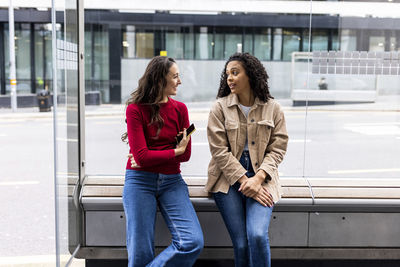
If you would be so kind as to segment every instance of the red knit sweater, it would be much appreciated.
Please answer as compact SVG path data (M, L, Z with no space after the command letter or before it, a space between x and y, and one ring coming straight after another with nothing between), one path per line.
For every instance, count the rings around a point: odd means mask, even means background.
M164 121L164 124L157 138L158 125L154 124L150 125L150 106L141 104L129 104L126 110L127 128L130 150L137 164L141 168L132 168L129 158L125 168L165 174L173 174L180 173L180 162L188 161L191 155L191 140L188 144L185 153L179 156L175 156L175 136L185 128L189 127L188 111L186 106L181 102L169 98L169 102L160 104L160 114Z

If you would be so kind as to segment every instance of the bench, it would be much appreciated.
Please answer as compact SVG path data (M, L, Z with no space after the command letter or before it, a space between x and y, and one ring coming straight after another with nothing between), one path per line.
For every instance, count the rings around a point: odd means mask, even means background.
M400 179L289 178L281 178L284 196L275 206L270 228L270 239L273 259L400 259ZM86 176L80 191L70 188L70 193L79 193L79 199L84 215L83 229L85 244L81 246L76 256L80 258L93 259L123 259L127 257L125 246L125 218L122 203L124 176ZM184 177L189 189L191 200L195 208L204 232L205 247L199 258L208 259L227 259L234 257L230 239L221 217L212 198L203 189L206 177ZM158 215L155 242L156 250L159 251L170 244L170 235L159 213Z

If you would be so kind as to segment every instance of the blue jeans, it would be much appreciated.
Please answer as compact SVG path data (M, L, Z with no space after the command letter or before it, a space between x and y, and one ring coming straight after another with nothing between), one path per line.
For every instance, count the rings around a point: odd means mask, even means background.
M219 209L229 233L234 247L235 263L235 267L264 267L271 266L270 246L269 243L268 230L273 207L265 207L253 199L245 196L238 190L241 184L237 183L230 187L227 194L220 192L212 194ZM255 175L254 171L251 165L249 153L245 151L240 158L240 162L247 171L247 177L251 177Z
M189 197L187 186L180 174L167 175L163 174L132 170L126 170L124 190L123 193L123 202L126 218L127 240L128 262L128 267L147 267L173 266L188 267L194 264L204 245L202 230L196 214ZM172 236L172 243L156 257L154 250L154 238L157 203Z

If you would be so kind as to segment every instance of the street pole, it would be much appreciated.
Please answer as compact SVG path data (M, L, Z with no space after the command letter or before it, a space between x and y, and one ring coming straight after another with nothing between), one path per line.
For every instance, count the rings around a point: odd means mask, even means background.
M10 75L11 97L11 107L13 112L16 112L17 108L17 97L16 86L17 82L16 79L15 58L15 49L14 18L14 11L13 7L12 0L9 0L9 41L10 69Z

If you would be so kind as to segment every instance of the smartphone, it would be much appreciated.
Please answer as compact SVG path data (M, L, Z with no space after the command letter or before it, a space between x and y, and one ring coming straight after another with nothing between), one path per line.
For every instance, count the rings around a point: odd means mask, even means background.
M187 130L187 137L188 137L195 131L195 127L193 123L187 128L186 132ZM183 134L179 134L181 135L177 135L175 138L176 140L176 144L177 144L182 140L183 136Z

